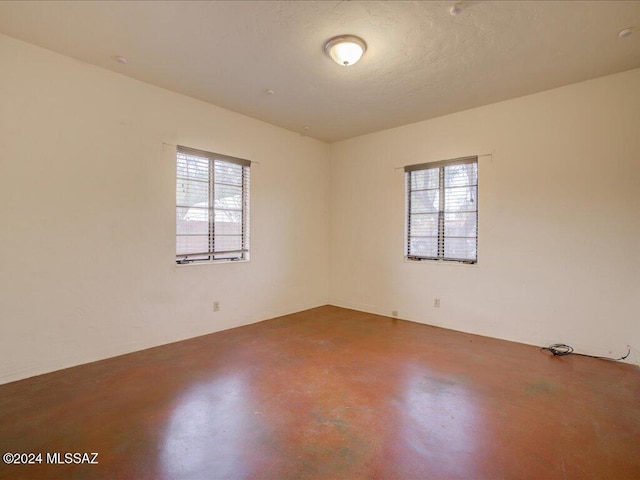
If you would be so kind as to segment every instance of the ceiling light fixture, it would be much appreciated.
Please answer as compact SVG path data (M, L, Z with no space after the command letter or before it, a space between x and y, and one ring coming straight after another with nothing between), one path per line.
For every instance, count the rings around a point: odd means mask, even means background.
M353 35L342 35L334 37L327 41L324 47L325 52L338 64L342 66L350 66L358 62L364 53L366 52L367 46L363 39Z
M451 16L456 16L460 14L463 10L464 8L464 4L460 2L455 4L450 8L449 12Z
M625 38L629 37L633 33L633 29L631 28L625 28L618 33L619 38Z

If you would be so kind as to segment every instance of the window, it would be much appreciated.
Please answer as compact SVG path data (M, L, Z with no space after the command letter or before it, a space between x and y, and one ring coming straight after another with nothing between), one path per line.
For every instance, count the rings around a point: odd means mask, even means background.
M477 156L416 165L405 166L406 188L406 258L410 260L433 260L477 263L477 232L478 216L477 187L478 183Z
M176 261L180 264L199 262L227 260L247 260L249 251L249 183L250 161L184 147L177 146L176 204Z

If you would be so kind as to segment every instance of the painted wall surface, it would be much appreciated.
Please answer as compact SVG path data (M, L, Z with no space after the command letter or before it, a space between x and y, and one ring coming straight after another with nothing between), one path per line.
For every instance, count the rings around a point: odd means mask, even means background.
M640 70L635 70L332 144L331 182L331 266L330 303L386 315L397 309L400 317L443 327L537 345L564 342L585 353L616 356L625 353L628 342L640 350L638 325L640 270ZM479 264L466 265L404 261L404 173L398 166L483 154L479 160ZM640 363L637 349L629 361ZM435 298L441 298L441 308L432 306Z
M75 60L0 35L0 57L3 66L0 81L0 218L0 383L273 317L328 303L329 145ZM251 261L244 263L175 266L175 148L178 144L253 160L251 183ZM212 301L220 301L220 311L214 314Z
M640 249L640 69L329 145L223 109L139 82L0 35L0 180L0 215L0 383L232 327L327 303L388 315L395 309L404 319L538 345L564 341L587 353L615 355L625 351L628 342L636 349L629 360L640 364ZM251 262L178 266L174 265L175 144L256 160L251 179ZM485 153L480 159L480 210L479 265L404 262L404 174L397 166ZM220 301L221 312L213 313L212 301ZM441 308L433 308L433 298L441 298Z

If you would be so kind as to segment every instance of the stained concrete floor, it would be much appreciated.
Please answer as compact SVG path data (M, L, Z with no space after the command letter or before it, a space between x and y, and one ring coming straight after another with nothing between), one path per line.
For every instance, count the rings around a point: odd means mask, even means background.
M243 327L0 386L0 452L42 452L42 463L27 465L0 465L0 478L63 479L351 479L640 479L640 370L635 366L576 356L554 358L533 347L327 306ZM65 453L98 453L97 464L64 464ZM60 452L60 459L47 455Z

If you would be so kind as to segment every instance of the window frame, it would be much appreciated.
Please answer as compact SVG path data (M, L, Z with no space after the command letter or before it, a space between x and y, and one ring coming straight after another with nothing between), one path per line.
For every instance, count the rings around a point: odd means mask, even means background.
M177 265L194 264L202 264L249 261L249 221L250 171L251 161L244 159L178 145L176 145L176 180L175 185L176 201L175 256ZM180 154L208 160L208 173L207 186L208 190L207 207L208 212L207 219L208 225L207 232L209 248L207 252L198 252L178 253L178 238L189 234L178 233L178 212L180 208L187 208L192 209L194 205L178 204L178 193L179 183L181 179L189 181L190 177L180 177L178 170ZM221 210L215 206L216 185L224 185L241 187L241 249L215 251L215 244L216 235L220 237L215 231L216 220L215 215L216 210ZM242 168L240 185L233 185L221 183L216 183L215 170L216 162L238 165ZM239 254L236 256L228 256L235 253Z
M405 176L405 238L404 257L406 261L414 262L431 261L440 263L469 264L475 265L478 261L479 204L478 200L479 182L479 167L478 156L469 156L452 159L404 166ZM475 163L476 167L476 185L468 184L476 187L475 205L475 238L476 246L474 259L447 257L444 252L444 244L447 238L459 238L451 235L445 236L445 214L454 212L446 212L445 197L445 189L454 187L445 187L445 168L451 166ZM411 177L412 172L438 169L438 191L439 197L437 215L438 213L437 250L436 256L416 255L411 253L411 215L411 193L417 190L412 188ZM460 213L472 213L472 210ZM463 238L474 238L472 237L459 237Z

